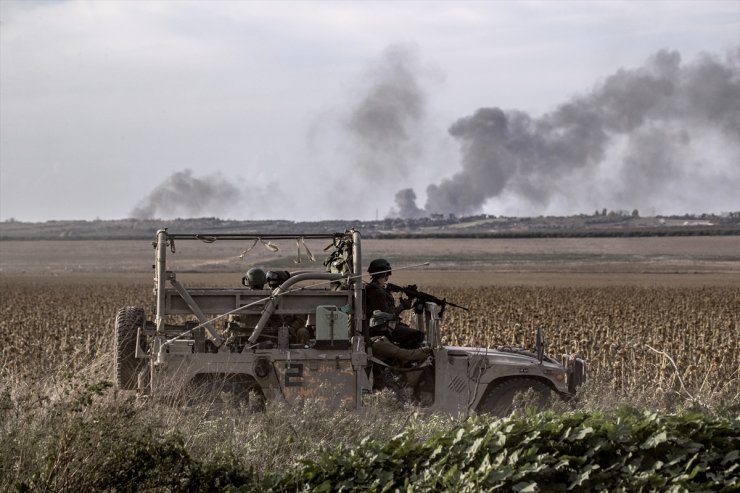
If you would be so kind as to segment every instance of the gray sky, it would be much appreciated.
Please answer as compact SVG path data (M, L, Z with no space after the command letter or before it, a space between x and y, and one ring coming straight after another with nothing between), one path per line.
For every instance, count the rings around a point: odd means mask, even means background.
M409 217L435 212L523 215L590 213L605 208L660 214L740 210L740 1L484 2L274 2L0 1L0 219L24 220L212 216L239 219L371 219L393 213Z

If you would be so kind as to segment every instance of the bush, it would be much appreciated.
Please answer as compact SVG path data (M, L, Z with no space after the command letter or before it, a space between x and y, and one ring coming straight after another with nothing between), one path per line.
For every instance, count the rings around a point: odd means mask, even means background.
M483 417L473 418L424 442L417 442L409 433L403 433L388 442L365 441L355 448L335 450L327 453L318 461L306 463L300 474L286 477L276 483L273 489L289 491L471 491L597 491L605 489L616 491L736 491L740 484L740 419L713 418L701 413L659 414L623 409L612 413L571 412L560 415L551 412L538 414L533 412L500 420Z

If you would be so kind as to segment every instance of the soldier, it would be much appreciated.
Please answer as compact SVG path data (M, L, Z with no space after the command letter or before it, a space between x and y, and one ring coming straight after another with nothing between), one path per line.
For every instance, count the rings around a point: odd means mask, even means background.
M392 270L390 264L386 259L375 259L369 264L368 271L371 275L371 282L366 285L366 313L370 313L370 345L373 355L391 367L373 367L375 389L387 387L402 396L420 398L420 383L423 373L430 369L425 363L433 353L430 347L418 348L424 337L423 333L400 322L398 315L411 307L411 300L401 298L400 305L395 304L394 296L385 288ZM416 369L402 371L394 367L416 367Z
M391 273L391 265L386 259L374 259L368 267L368 271L371 275L371 282L366 285L366 313L371 315L370 337L384 336L403 349L411 350L418 349L425 335L420 331L416 330L403 323L399 320L399 314L411 307L411 300L402 298L399 305L396 304L392 294L385 288Z

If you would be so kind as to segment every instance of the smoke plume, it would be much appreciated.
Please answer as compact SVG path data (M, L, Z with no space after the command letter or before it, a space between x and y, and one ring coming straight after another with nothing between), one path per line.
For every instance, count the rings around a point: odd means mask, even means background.
M419 126L425 115L426 98L422 86L422 71L417 50L407 45L392 45L385 50L380 60L368 69L359 85L359 92L346 119L346 129L351 147L350 153L355 157L356 167L365 182L372 184L387 183L395 178L404 178L414 157L419 154L421 146L418 134Z
M240 217L244 217L243 208L244 202L250 198L260 199L261 195L247 194L232 182L225 179L219 173L199 178L194 176L191 170L187 169L183 171L176 172L167 178L133 209L131 217L140 219L186 217L218 216L223 217L227 214L236 212Z
M402 189L396 193L395 198L397 209L396 214L401 217L413 219L420 218L425 216L425 211L417 207L416 202L416 193L411 189Z
M740 181L740 53L740 48L722 58L703 54L690 64L682 64L680 54L674 51L660 51L647 60L644 66L630 70L621 69L601 83L589 94L577 97L539 118L533 118L523 111L483 108L454 122L448 133L458 141L461 153L461 171L428 187L424 210L416 207L414 190L404 189L396 194L396 208L400 217L416 217L435 213L463 215L478 213L491 198L512 197L526 201L533 209L545 211L554 200L594 210L609 201L624 208L665 206L682 203L690 210L694 199L700 208L708 197L719 207L740 207L737 186Z

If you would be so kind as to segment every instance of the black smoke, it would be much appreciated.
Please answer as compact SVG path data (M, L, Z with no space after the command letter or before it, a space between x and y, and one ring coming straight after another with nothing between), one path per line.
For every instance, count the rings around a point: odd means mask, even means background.
M351 86L348 101L337 114L328 119L323 115L310 130L309 143L314 153L318 150L316 140L327 140L341 151L340 163L333 159L323 164L320 159L310 165L321 178L320 186L312 187L305 183L296 183L291 176L278 177L280 184L250 182L245 185L217 174L196 177L190 169L177 172L167 178L133 209L131 215L136 218L214 216L249 217L261 218L294 216L296 200L300 199L305 209L330 200L330 215L355 214L377 206L375 191L392 192L400 180L408 179L425 145L421 135L426 114L427 98L424 86L431 73L422 65L418 49L409 44L395 44L386 48L377 59L370 62Z
M396 193L395 198L397 209L392 215L412 219L420 218L426 215L425 211L417 207L416 202L416 193L411 189L402 189Z
M215 174L203 177L195 177L190 169L173 173L159 185L131 211L131 217L140 219L207 216L222 216L235 208L242 200L242 190L219 174Z
M723 194L723 201L739 205L740 198L733 198L732 186L740 180L738 169L740 134L740 48L724 57L702 55L689 64L682 64L681 56L676 51L660 51L648 59L644 66L629 70L623 69L610 76L587 95L579 96L536 119L524 112L497 108L481 108L471 115L458 120L449 129L449 134L459 142L462 171L427 187L427 200L423 211L416 206L414 190L404 188L396 196L397 213L403 218L436 213L464 215L480 212L487 201L505 194L544 210L553 199L587 194L572 187L580 178L593 196L589 211L604 204L604 199L618 202L628 209L692 199L692 194Z

